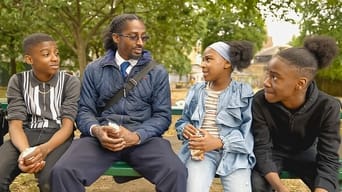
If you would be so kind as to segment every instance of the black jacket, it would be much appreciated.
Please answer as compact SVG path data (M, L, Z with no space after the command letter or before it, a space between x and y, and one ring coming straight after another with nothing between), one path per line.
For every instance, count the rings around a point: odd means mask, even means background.
M317 174L315 180L315 186L331 188L333 183L337 183L339 163L339 156L338 151L340 143L340 121L339 117L341 106L340 101L333 97L319 91L314 81L309 87L307 92L306 101L302 107L297 111L293 113L287 109L280 103L268 103L265 98L263 89L255 94L253 102L253 118L252 129L255 141L254 151L257 159L256 168L263 175L272 172L277 172L277 168L275 164L272 160L272 149L284 151L290 154L296 154L297 152L304 151L317 142Z

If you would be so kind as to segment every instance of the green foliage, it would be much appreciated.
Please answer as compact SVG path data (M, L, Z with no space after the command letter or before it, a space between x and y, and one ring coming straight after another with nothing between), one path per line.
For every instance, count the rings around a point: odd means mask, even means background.
M187 56L196 44L198 40L202 41L203 47L206 47L209 43L220 40L250 40L256 43L256 48L261 48L262 43L265 39L266 35L263 18L255 7L255 1L251 2L239 1L209 1L205 0L191 1L176 1L160 0L159 3L148 1L141 3L141 7L145 7L145 11L148 10L142 14L145 18L152 39L147 45L152 51L155 58L166 66L170 71L175 72L181 75L191 72L191 64ZM133 12L137 10L131 9Z
M303 19L301 23L301 33L299 39L304 39L308 35L328 35L333 37L337 40L340 50L342 50L342 14L341 8L342 6L342 2L335 0L314 0L316 1L305 2L301 3L304 8L299 10L303 15ZM340 52L340 55L336 58L331 66L327 69L320 71L318 75L325 78L332 79L337 79L342 80L342 56Z
M152 51L153 57L159 62L163 64L171 71L176 72L181 75L188 74L191 70L191 64L187 56L189 54L199 37L198 31L200 31L198 23L198 17L188 2L184 0L175 1L163 0L156 1L139 1L138 6L132 2L131 7L145 7L140 12L137 10L133 10L143 17L146 23L149 35L151 36L151 40L147 43L146 48Z
M303 41L306 36L313 35L327 35L335 38L338 43L340 50L342 50L342 13L341 9L342 5L342 1L338 0L313 0L309 1L295 0L285 0L280 3L280 2L275 3L271 0L263 0L263 4L265 8L270 10L273 16L283 19L290 18L287 14L290 10L294 10L301 16L300 25L300 33L299 37L295 38L291 44L297 46L302 45ZM319 72L318 76L329 79L335 79L342 80L342 55L340 51L340 55L336 58L330 67Z
M239 19L234 22L234 16L227 14L221 16L221 21L217 21L215 18L211 18L208 22L208 32L203 41L203 48L216 41L220 40L220 41L243 40L249 40L255 43L258 49L262 48L262 43L265 41L266 35L265 29L257 24L244 19ZM251 33L252 30L255 33Z
M202 47L205 48L210 44L216 41L246 40L254 42L257 49L261 49L262 45L266 38L266 31L263 18L258 9L256 9L256 2L234 1L229 1L220 0L215 3L212 1L205 1L209 9L202 14L205 18L206 28L203 35L203 42Z
M0 25L0 50L1 54L0 58L3 63L4 61L5 69L11 74L16 73L17 66L16 65L17 57L18 59L22 52L21 49L21 40L25 33L30 29L30 25L31 21L29 15L30 17L30 12L25 8L27 8L26 4L22 4L18 2L14 1L7 0L0 2L0 16L1 20ZM26 17L28 19L22 19Z
M81 75L88 61L94 59L88 57L87 51L92 50L87 46L92 45L97 45L97 39L102 39L102 31L110 21L114 14L122 12L122 1L114 1L110 0L96 1L61 0L57 2L52 0L37 0L33 3L37 12L42 13L35 15L38 21L36 24L35 28L44 28L51 34L59 39L65 46L62 50L62 56L68 57L66 59L74 59L75 65L79 67Z
M146 1L134 0L111 0L95 1L61 0L57 1L51 0L3 0L0 4L0 16L6 20L0 20L1 32L0 40L5 45L0 48L8 51L2 55L7 58L14 58L16 62L20 59L21 52L20 47L22 39L27 35L33 32L45 32L52 35L58 42L62 60L62 67L69 68L70 59L75 65L70 68L78 67L82 73L87 63L103 54L102 41L102 32L109 24L112 18L120 13L136 13L144 18L151 40L146 44L146 48L150 50L157 61L163 64L171 71L182 75L190 72L191 64L187 56L199 39L205 43L220 40L233 40L246 39L256 42L256 47L260 48L265 36L264 24L260 14L256 8L257 1L240 1L236 0L232 1L220 0L214 1L200 0L196 1L182 0L175 1L163 0Z

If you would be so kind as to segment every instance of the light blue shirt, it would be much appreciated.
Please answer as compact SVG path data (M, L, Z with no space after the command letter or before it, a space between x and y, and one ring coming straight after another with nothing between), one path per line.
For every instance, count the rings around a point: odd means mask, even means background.
M222 156L215 173L222 176L230 175L229 174L240 168L253 168L256 162L253 150L254 139L251 132L252 114L251 110L253 91L251 87L247 84L238 82L233 80L227 88L220 94L217 109L216 123L219 130L219 136L223 143ZM185 101L185 104L182 116L176 123L176 130L179 139L183 141L179 156L184 163L190 158L190 152L188 146L188 140L182 136L183 130L186 124L191 124L197 128L200 128L203 122L205 111L205 100L207 96L207 93L205 89L206 85L203 81L194 85L189 91Z

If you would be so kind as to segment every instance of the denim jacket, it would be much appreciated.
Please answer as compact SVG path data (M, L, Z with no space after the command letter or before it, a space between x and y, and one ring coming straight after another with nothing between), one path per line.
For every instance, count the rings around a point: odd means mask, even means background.
M217 168L216 174L223 176L229 175L237 169L242 168L252 168L255 164L255 157L253 151L253 144L254 142L250 128L251 128L252 118L251 108L253 93L251 87L247 84L241 83L233 80L228 87L219 95L219 99L217 111L216 121L219 131L219 136L223 143L222 156ZM189 91L185 101L185 105L182 116L176 123L176 130L179 139L183 141L179 156L184 163L190 158L190 152L188 148L188 140L182 136L183 130L186 124L190 124L199 129L202 125L205 113L205 100L208 96L205 89L206 83L202 82L194 85Z

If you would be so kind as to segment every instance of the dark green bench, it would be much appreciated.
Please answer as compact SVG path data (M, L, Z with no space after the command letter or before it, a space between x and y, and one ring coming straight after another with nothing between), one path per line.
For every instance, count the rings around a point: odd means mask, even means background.
M115 162L104 174L104 175L113 176L123 176L136 177L140 177L141 175L137 172L125 162L119 161L120 162ZM282 171L280 174L280 178L283 179L297 179L298 177L286 171ZM172 115L181 115L182 113L182 109L177 108L173 108L172 111ZM340 190L342 190L342 166L340 166L339 171L339 180ZM340 119L342 119L342 111L340 114ZM340 163L342 163L342 159L341 158Z
M122 176L137 177L142 176L137 172L129 165L125 162L121 161L117 161L119 162L116 162L108 169L106 171L103 175L116 176Z

